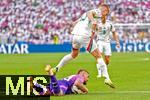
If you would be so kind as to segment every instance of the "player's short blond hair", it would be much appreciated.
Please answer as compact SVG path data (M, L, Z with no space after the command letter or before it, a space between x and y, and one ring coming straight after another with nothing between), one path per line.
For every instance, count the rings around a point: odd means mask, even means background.
M109 5L105 4L103 4L99 5L100 9L102 7L106 7L108 11L109 14L110 12L110 10Z

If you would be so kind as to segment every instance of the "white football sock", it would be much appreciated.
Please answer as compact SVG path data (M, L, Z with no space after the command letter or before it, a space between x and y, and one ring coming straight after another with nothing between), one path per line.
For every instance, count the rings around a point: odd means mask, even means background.
M64 56L56 67L58 68L59 71L61 67L62 67L70 61L74 59L71 54L67 54L69 55Z
M102 73L101 72L101 66L98 64L96 64L98 73L98 77L101 77Z
M107 67L103 59L102 58L98 58L97 61L101 68L102 74L106 79L110 79L109 76L107 69Z

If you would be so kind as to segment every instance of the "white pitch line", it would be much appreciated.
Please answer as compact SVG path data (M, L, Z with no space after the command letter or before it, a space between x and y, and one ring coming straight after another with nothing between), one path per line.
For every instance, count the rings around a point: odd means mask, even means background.
M130 94L134 93L132 94L136 93L149 94L150 94L150 91L90 91L92 92L88 92L94 94L94 93L98 94L96 93L103 94L111 94L109 93L116 94L128 94L132 93Z
M122 59L112 60L112 62L127 62L140 61L150 61L150 58L143 58L139 59L132 59L124 60Z

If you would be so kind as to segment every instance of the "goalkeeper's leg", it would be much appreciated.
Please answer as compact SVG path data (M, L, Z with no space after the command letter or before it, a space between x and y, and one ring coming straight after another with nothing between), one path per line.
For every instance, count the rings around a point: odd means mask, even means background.
M52 87L52 91L54 95L64 95L64 94L60 88L60 87L56 78L52 70L50 65L47 65L45 69L49 74L50 76L50 80L51 80L49 85L51 85ZM49 87L50 87L51 86L49 86Z

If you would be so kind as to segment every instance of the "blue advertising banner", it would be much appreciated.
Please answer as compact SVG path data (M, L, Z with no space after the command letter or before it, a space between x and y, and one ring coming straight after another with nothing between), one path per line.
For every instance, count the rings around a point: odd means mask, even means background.
M43 45L37 44L39 45L24 43L18 43L16 44L0 44L0 53L3 54L21 54L36 53L41 53L56 52L70 52L72 47L72 45L67 43L68 44L57 44L59 45L51 44L41 44ZM146 42L148 43L121 43L121 44L120 48L116 48L116 44L115 43L111 43L111 48L114 53L114 51L123 52L134 52L143 51L150 52L150 42ZM83 48L81 48L81 52L85 52L86 50Z
M148 43L121 43L121 44L120 48L116 48L116 44L115 43L111 43L111 47L112 51L125 52L137 52L141 51L150 52L150 42L146 42Z

